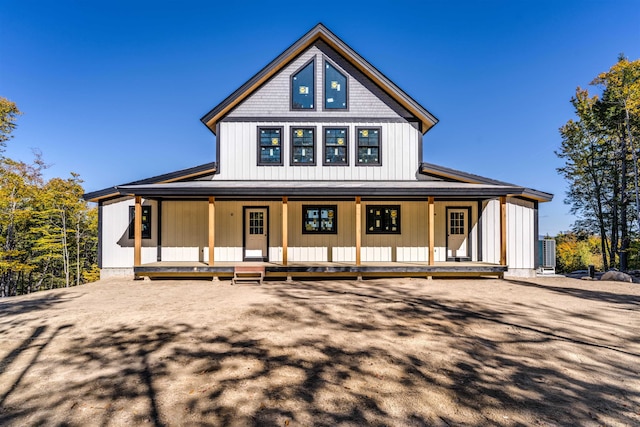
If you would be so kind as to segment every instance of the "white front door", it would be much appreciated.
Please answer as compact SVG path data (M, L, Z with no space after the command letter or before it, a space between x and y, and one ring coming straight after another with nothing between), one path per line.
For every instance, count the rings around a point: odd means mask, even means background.
M447 208L447 259L460 258L467 258L470 256L469 251L468 236L469 218L470 210L466 208L457 209L453 208Z
M267 228L268 221L266 208L245 208L245 224L244 235L245 239L244 258L247 259L258 259L267 260Z

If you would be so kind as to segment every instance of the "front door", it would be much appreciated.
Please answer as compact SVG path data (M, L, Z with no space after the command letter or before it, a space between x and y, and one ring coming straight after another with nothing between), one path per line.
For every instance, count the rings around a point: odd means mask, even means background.
M470 258L469 247L469 232L470 208L447 208L447 260L462 260Z
M244 217L244 260L259 260L266 261L268 258L267 254L268 242L268 208L252 208L246 207Z

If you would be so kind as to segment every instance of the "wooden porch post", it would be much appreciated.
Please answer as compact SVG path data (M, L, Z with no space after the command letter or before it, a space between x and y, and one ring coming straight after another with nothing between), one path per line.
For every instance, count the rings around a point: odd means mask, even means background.
M361 197L357 196L355 200L355 217L356 249L356 266L361 266L361 221Z
M434 197L430 196L428 198L428 265L434 265L434 258L435 230L435 216L434 201Z
M500 256L500 265L504 266L507 265L507 217L506 200L506 196L501 196L500 199Z
M209 252L208 257L208 262L209 266L213 266L214 262L215 233L215 197L209 197L208 202L208 248Z
M288 266L288 197L283 195L282 200L282 254L283 258L282 260L283 266Z
M135 196L134 219L134 266L141 266L141 254L142 232L142 217L141 196Z

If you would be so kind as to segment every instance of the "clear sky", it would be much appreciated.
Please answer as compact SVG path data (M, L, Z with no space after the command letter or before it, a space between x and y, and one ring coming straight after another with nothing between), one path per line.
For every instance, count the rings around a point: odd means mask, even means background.
M569 228L574 220L563 202L567 185L555 170L561 163L554 153L560 145L558 128L574 115L569 101L577 86L586 87L598 73L608 70L622 52L632 60L640 58L640 0L467 1L389 0L323 2L230 1L138 1L0 0L0 95L16 102L24 114L5 155L28 162L37 147L51 166L46 175L67 177L71 171L81 174L87 192L213 161L215 138L199 119L320 21L441 120L425 137L424 161L556 194L553 202L540 205L540 233L553 235Z

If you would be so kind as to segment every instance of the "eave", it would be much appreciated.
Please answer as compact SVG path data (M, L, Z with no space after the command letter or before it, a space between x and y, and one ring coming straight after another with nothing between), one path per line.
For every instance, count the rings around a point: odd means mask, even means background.
M128 183L122 185L136 185L159 184L176 182L188 179L193 179L217 172L217 162L211 162L205 164L185 169L164 174ZM84 200L92 202L99 202L108 199L123 196L116 185L115 186L83 194Z
M423 162L420 167L420 173L426 175L430 175L457 182L476 184L481 184L518 187L516 185L461 171L434 164ZM541 202L550 202L553 198L553 194L533 189L521 187L523 190L520 196L529 199Z
M288 197L295 197L305 199L322 199L362 197L394 199L411 198L425 199L430 196L442 198L460 198L467 199L490 198L504 196L522 196L526 190L522 187L429 181L220 181L212 180L159 184L126 185L115 187L121 195L140 196L149 198L164 197L184 198L195 197L217 197L239 199L258 199Z
M235 107L281 70L301 53L319 40L323 41L341 55L355 67L413 115L421 121L421 133L425 133L438 122L438 119L367 61L323 25L319 23L312 29L272 61L265 67L208 113L200 119L215 135L217 123L223 118Z

